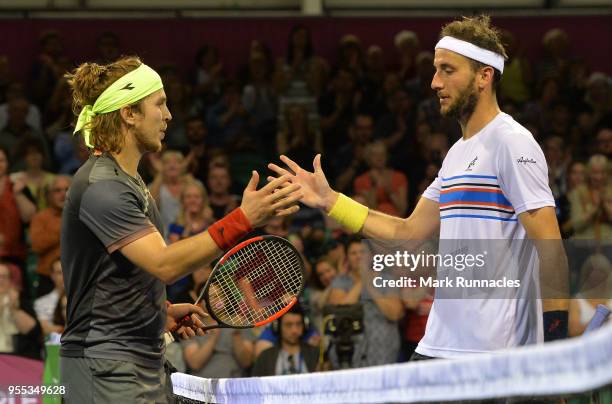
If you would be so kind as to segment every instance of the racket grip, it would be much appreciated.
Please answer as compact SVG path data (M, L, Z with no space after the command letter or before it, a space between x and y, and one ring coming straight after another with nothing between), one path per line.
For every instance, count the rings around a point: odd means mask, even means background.
M172 333L175 333L181 326L185 325L186 322L191 320L191 319L190 315L187 315L177 322L177 324L170 330L168 330Z

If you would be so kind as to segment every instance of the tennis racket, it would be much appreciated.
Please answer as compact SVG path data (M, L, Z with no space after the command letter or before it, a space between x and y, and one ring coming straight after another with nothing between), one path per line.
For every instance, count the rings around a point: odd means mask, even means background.
M304 264L301 256L292 244L284 238L273 236L258 236L238 244L223 255L213 269L194 304L198 305L203 301L210 316L217 324L204 326L204 330L216 328L252 328L270 323L284 314L296 303L304 287ZM186 316L172 331L175 331L190 317Z

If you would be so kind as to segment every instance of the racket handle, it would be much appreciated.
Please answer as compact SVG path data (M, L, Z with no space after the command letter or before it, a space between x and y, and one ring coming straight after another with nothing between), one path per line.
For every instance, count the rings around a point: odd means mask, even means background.
M172 333L174 333L182 326L188 321L192 320L191 319L190 315L185 315L182 319L178 321L176 325L169 331Z

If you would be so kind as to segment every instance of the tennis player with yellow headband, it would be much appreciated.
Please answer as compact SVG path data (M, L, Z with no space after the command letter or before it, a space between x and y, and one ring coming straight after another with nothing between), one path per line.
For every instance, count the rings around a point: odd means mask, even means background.
M292 175L292 182L301 185L305 196L302 203L322 210L350 231L363 233L368 238L390 240L421 240L437 237L454 240L469 239L508 240L529 238L536 241L537 254L521 257L519 264L531 281L530 285L537 285L538 257L540 274L545 275L546 285L558 291L567 291L567 265L554 208L554 200L548 184L547 165L541 149L527 130L499 109L495 90L503 72L506 55L497 33L485 15L451 22L443 28L435 50L434 64L435 72L431 84L439 99L441 115L458 119L463 135L449 151L435 180L425 192L408 218L396 218L368 208L330 188L322 169L320 154L313 159L314 172L308 172L285 156L280 156L287 169L270 163L269 167L279 175ZM538 298L527 301L516 299L435 299L425 333L412 359L447 358L486 352L567 336L567 301L560 299L546 299L543 310Z
M174 329L178 321L191 314L191 321L180 327L177 332L183 339L202 333L202 319L207 315L200 307L188 304L172 305L166 302L165 286L208 264L253 229L266 223L271 217L288 215L298 210L296 202L302 196L299 185L289 183L287 177L282 177L257 190L259 177L255 170L244 192L241 205L202 233L167 246L161 234L163 230L158 210L137 170L143 153L161 151L164 133L171 118L161 78L154 70L133 56L105 65L85 62L67 77L72 90L75 111L78 115L75 132L83 134L87 146L95 151L77 172L68 194L62 218L61 255L67 301L67 324L61 340L61 383L67 386L66 403L164 403L172 391L163 357L165 345L174 338L163 332Z

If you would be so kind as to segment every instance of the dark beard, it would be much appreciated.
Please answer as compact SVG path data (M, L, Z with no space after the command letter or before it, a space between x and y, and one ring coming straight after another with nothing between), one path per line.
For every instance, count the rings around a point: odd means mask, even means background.
M444 113L442 113L443 116L455 119L461 122L467 122L473 113L478 101L478 95L473 89L474 81L473 77L468 86L460 93L456 102Z

